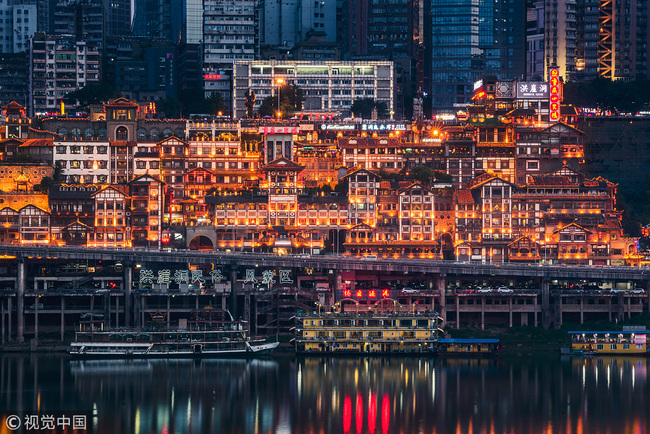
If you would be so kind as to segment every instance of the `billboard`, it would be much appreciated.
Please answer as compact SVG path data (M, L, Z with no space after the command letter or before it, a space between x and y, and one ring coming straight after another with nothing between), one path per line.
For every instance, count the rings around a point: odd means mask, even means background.
M517 82L517 99L549 99L549 84L545 82Z

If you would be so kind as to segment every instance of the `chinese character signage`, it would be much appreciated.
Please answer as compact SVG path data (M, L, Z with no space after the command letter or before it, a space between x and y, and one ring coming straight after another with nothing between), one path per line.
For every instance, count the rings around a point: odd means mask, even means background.
M266 126L260 126L258 132L265 135L274 134L290 134L295 135L299 134L299 127L295 127L287 126L288 127L280 126L274 126L270 127Z
M562 84L559 79L559 71L556 67L550 70L550 79L549 83L550 89L550 95L549 102L550 100L549 111L549 120L552 122L556 122L560 121L560 109Z
M375 299L390 298L390 289L385 289L380 290L378 289L358 289L354 290L348 289L343 289L342 294L343 298L364 299Z
M549 84L545 82L517 82L517 99L545 99L549 98Z

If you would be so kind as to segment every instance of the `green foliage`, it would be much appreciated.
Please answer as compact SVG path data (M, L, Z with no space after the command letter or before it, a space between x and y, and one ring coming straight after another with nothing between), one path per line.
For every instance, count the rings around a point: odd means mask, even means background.
M97 83L91 83L80 89L69 93L62 98L65 103L72 104L77 104L81 107L87 107L91 104L99 104L110 100L119 97L120 93L108 83L104 81L101 81Z
M167 119L177 119L181 118L182 111L183 107L182 103L178 100L172 97L169 97L165 99L156 103L156 108L157 114L160 118Z
M179 97L179 101L181 105L180 110L175 107L175 99L170 99L174 103L174 107L163 106L166 108L170 108L173 114L177 112L187 115L192 114L207 114L217 116L221 111L222 115L228 114L228 106L221 93L215 91L207 98L205 98L202 90L198 90L191 92L184 92ZM168 113L159 107L159 111L164 111L167 116ZM162 104L166 104L164 100Z
M432 179L434 174L433 170L431 168L424 166L418 166L411 169L409 178L422 184L426 186L430 185Z
M339 183L334 187L334 191L340 193L338 194L347 195L349 183L346 181L339 181Z
M33 191L38 191L46 193L49 192L50 188L52 188L56 183L53 179L47 176L46 176L41 179L41 180L40 184L34 185L33 189L35 190Z
M245 102L247 117L252 118L254 115L254 103L256 99L256 95L253 91L249 89L245 94L246 98L246 102Z
M293 84L285 84L279 88L280 106L281 117L285 119L292 117L295 112L301 110L304 98L302 90L297 86ZM278 94L265 98L260 106L259 111L260 116L263 117L267 116L276 117L278 109Z
M606 110L635 113L646 108L650 105L650 80L638 80L630 82L618 81L613 81L603 78L597 78L589 82L570 82L564 85L564 103L572 104L579 107L597 107Z
M377 115L378 119L386 119L388 116L388 105L384 102L378 102L371 98L359 98L354 101L352 105L351 109L355 116L364 118L365 119L370 119L372 116L372 112L373 108L377 108Z

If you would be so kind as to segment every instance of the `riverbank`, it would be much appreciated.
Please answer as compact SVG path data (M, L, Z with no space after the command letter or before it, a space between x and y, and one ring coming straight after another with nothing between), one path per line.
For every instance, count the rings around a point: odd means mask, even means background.
M504 355L534 355L544 353L559 353L561 347L565 347L569 345L568 331L577 330L607 330L611 331L622 330L624 326L644 326L650 331L650 314L646 313L622 322L594 321L581 324L571 323L565 323L560 328L546 329L539 327L528 326L506 327L491 327L484 330L474 327L464 327L457 329L449 327L444 330L450 338L469 339L492 338L500 339L504 350Z

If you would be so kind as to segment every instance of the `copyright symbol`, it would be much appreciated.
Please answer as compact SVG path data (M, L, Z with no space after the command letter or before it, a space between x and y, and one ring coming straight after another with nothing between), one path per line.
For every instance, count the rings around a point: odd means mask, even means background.
M6 419L5 424L8 429L14 431L21 427L21 418L17 415L9 415Z

